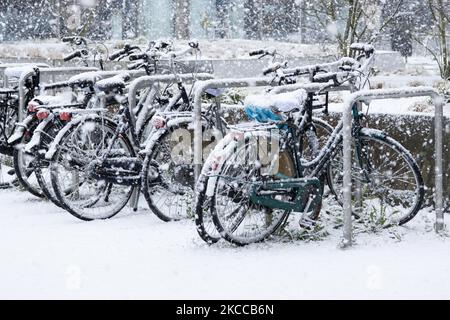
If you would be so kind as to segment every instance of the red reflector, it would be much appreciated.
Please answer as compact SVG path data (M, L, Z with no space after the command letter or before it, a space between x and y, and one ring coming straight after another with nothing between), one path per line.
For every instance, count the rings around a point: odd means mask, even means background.
M49 111L44 109L45 110L39 110L36 115L39 120L41 120L46 119L49 115Z
M60 111L59 116L62 121L70 121L71 119L71 113L69 112L61 112Z
M28 108L27 108L29 112L35 112L37 107L41 106L36 102L32 101L31 100L28 104Z
M155 116L154 118L153 116L152 123L153 121L153 126L157 129L163 128L164 127L166 123L164 118L163 117Z

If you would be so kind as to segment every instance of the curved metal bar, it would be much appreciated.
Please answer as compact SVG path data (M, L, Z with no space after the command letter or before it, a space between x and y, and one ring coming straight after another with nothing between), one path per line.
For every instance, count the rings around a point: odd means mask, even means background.
M443 202L443 155L442 151L443 143L443 106L445 101L433 87L418 87L414 88L408 87L396 89L383 89L363 91L356 92L347 97L344 103L343 116L343 162L344 160L343 191L344 229L341 247L346 248L352 245L352 219L351 190L352 186L351 179L351 168L352 162L351 151L352 129L352 108L355 103L368 102L373 100L403 98L414 97L428 96L433 99L435 106L435 153L436 177L435 181L436 187L435 193L436 209L436 221L435 228L438 233L444 229Z
M62 75L92 71L97 71L97 68L81 67L56 68L48 68L40 69L35 65L30 65L22 72L18 83L19 99L18 120L19 122L23 121L24 116L25 104L25 83L27 79L31 77L36 75L36 70L38 70L41 74Z
M136 96L138 90L143 88L150 87L157 83L164 82L171 82L175 81L179 79L186 82L191 82L195 80L206 80L215 78L212 74L207 73L200 73L195 75L193 74L180 74L176 76L171 74L172 75L155 75L139 77L132 82L129 87L128 100L128 106L129 110L133 123L137 122L136 121L133 110L135 109L137 103Z
M251 87L256 87L273 86L273 77L261 77L259 78L224 79L216 79L197 82L194 87L194 159L195 177L197 180L200 175L202 166L202 135L201 112L201 98L205 90L212 88ZM286 85L272 88L271 93L275 94L292 91L300 89L304 89L308 92L318 92L332 84L332 82L328 83L310 83ZM329 91L345 91L350 90L350 87L346 86L342 86L328 90Z

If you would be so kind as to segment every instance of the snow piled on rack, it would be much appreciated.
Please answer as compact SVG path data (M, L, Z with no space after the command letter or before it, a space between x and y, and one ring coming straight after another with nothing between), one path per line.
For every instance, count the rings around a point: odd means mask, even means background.
M363 104L363 113L372 114L406 115L417 115L434 116L434 107L430 98L426 97L414 97L410 98L400 98L392 99L374 100L368 105ZM334 103L330 103L329 107L329 111L334 112L342 112L345 104L341 102ZM450 118L450 104L446 104L443 108L445 116ZM339 100L344 99L348 96L348 92L341 95L337 94L333 94L335 98Z
M111 220L88 222L79 221L46 201L38 200L23 192L2 189L0 193L1 210L0 249L4 258L0 268L0 298L52 298L75 299L80 298L223 299L358 298L450 298L450 271L449 239L436 236L432 229L433 215L423 211L408 226L375 234L357 234L357 245L352 249L344 251L337 248L342 230L330 228L331 235L320 241L271 242L238 248L222 242L211 246L205 244L197 235L193 221L167 223L160 221L148 211L141 208L137 214L129 209Z

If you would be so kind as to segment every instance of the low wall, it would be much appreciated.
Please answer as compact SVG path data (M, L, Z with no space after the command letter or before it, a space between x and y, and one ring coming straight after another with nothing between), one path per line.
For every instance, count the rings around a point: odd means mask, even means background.
M198 65L202 70L202 72L214 72L215 76L219 78L231 78L254 77L260 75L263 69L267 67L270 62L270 59L246 59L224 60L213 59L215 60L199 60ZM398 52L382 51L377 53L375 61L375 67L382 71L391 71L405 68L405 64L403 59ZM292 58L287 58L288 66L293 67L333 61L337 59L332 56L321 57L311 56L312 57ZM4 63L14 63L18 62L29 63L43 62L56 67L65 66L75 66L76 64L72 62L65 63L61 60L33 59L22 58L18 59L12 58L4 58L0 57L0 61ZM125 69L128 63L124 62L117 63L115 62L105 62L105 70L118 69ZM194 61L182 61L191 65Z

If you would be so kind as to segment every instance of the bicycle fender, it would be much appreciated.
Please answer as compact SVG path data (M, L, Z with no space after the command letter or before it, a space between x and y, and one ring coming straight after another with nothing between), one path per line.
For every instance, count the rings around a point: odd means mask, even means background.
M176 118L168 121L166 125L162 128L158 129L153 129L146 141L145 144L144 150L139 153L142 154L147 155L150 154L153 150L153 149L163 134L164 134L171 128L177 126L181 124L186 124L192 123L193 119L192 117L179 117L181 118Z
M57 151L62 139L67 132L72 128L87 120L93 120L97 119L101 120L105 122L111 122L111 120L104 118L101 117L95 114L90 114L86 115L81 115L70 121L60 130L51 144L48 151L47 151L45 155L45 159L50 160L54 160L54 157Z
M39 124L34 131L31 140L26 144L24 148L24 152L29 152L35 147L39 145L41 140L41 134L47 125L54 119L55 115L52 113L45 119L39 123Z
M22 122L18 123L16 123L15 128L13 133L9 138L7 142L12 145L15 144L19 143L21 139L22 139L26 131L34 120L34 116L32 115L28 115Z

